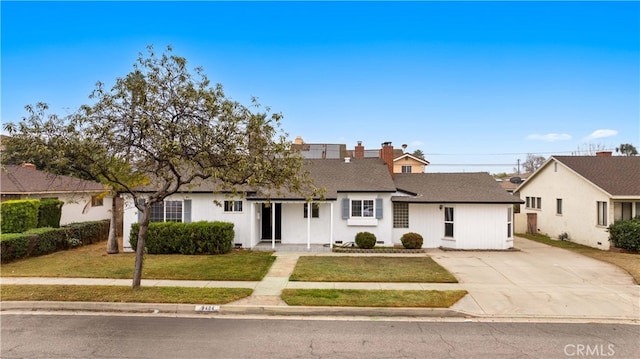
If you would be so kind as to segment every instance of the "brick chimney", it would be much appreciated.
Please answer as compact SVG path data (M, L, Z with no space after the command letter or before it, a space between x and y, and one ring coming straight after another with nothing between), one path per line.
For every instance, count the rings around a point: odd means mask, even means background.
M354 149L354 158L357 159L363 159L364 157L364 146L362 145L362 141L358 141L357 144Z
M598 151L600 152L596 152L596 157L610 157L612 156L612 152L610 151Z
M391 142L384 142L380 151L380 157L387 166L389 171L392 178L394 177L393 168L394 153L394 149Z

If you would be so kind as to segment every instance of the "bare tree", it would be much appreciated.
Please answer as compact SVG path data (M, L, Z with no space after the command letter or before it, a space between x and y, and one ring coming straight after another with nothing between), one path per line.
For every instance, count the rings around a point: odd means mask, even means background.
M527 157L523 163L522 162L522 167L525 173L531 173L533 172L542 166L546 160L543 156L539 156L529 153Z

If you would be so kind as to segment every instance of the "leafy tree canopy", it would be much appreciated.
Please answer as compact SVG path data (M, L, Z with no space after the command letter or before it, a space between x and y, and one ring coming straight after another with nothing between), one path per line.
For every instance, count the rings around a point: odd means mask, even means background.
M618 152L622 155L627 156L634 156L638 155L638 151L634 145L630 144L621 144L620 146L616 148L616 152Z

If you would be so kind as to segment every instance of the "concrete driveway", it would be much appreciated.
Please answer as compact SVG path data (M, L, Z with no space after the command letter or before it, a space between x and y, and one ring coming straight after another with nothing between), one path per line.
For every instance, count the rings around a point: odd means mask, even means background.
M460 282L460 286L470 293L452 308L474 315L534 317L538 316L568 318L595 318L640 320L640 286L635 285L630 275L616 266L574 253L563 249L552 247L522 238L516 238L515 247L521 251L507 252L435 251L429 253L434 259L454 274Z

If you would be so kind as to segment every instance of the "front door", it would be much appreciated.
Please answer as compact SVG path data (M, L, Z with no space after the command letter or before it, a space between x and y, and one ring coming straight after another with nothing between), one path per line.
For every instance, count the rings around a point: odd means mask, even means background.
M273 219L272 210L275 209L275 239L279 241L281 238L281 203L273 203L269 206L263 203L261 211L262 233L261 240L272 240L272 229L274 224Z

